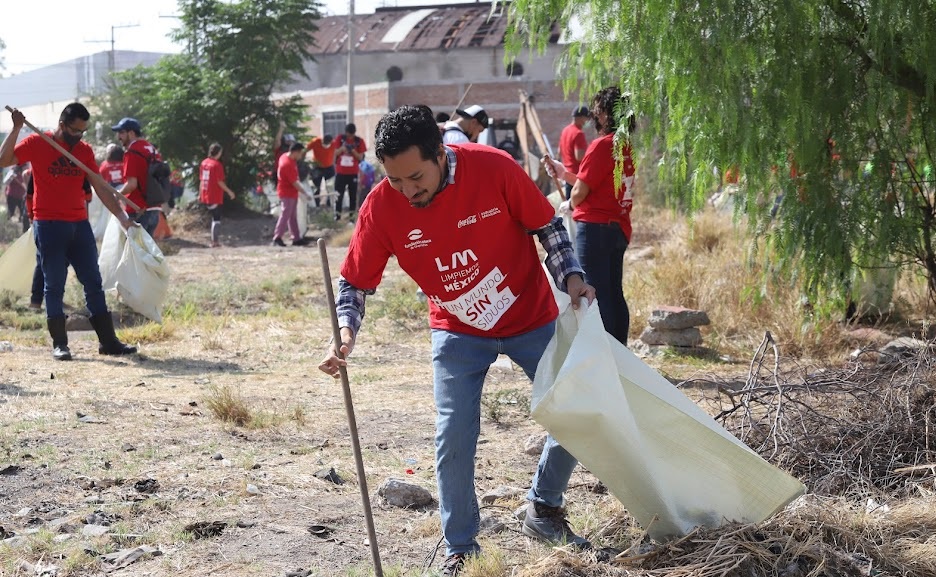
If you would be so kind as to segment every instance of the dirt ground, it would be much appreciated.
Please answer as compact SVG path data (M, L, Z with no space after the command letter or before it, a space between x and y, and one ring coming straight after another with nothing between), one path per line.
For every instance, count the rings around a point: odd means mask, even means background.
M162 553L136 562L109 575L277 575L308 568L315 575L363 575L373 571L340 384L316 370L330 334L317 248L268 247L273 217L226 218L222 249L208 249L207 227L179 226L175 238L162 243L171 265L173 293L169 300L186 313L169 314L163 327L145 323L120 333L129 341L137 336L141 353L123 359L98 356L93 332L71 332L72 362L53 362L41 317L16 303L21 316L36 315L36 328L23 331L0 325L0 339L12 343L12 351L0 353L0 469L0 534L26 536L26 544L0 546L0 575L25 575L21 562L55 564L60 574L101 575L107 566L95 560L96 555L140 545L154 546ZM391 477L417 483L435 494L433 466L434 413L425 320L402 325L386 318L374 320L361 335L350 372L356 413L380 549L387 574L417 574L440 539L436 502L416 511L391 507L376 496L379 485ZM488 376L487 395L506 390L485 412L477 470L478 495L504 485L527 488L538 459L521 451L527 438L542 432L517 405L527 403L530 385L522 373L506 363ZM482 512L507 526L484 535L485 543L504 551L516 565L547 551L521 535L510 513L523 499L513 496ZM262 423L244 428L219 421L206 406L215 391L226 389L238 395ZM569 500L574 511L616 506L611 496L589 492L597 480L581 469L573 477ZM226 523L218 535L198 539L183 528L198 521ZM89 536L81 533L94 513L110 521L107 535ZM344 484L318 479L314 473L334 467ZM333 248L328 253L335 275L345 249ZM209 296L190 314L181 301ZM262 297L265 291L292 291L278 300ZM403 277L399 270L388 270L386 286Z
M235 214L224 220L223 248L209 249L207 224L198 213L175 215L176 238L162 242L173 274L165 324L144 323L128 314L120 336L139 345L141 353L124 358L99 357L93 332L70 333L74 362L53 362L40 316L16 304L18 319L36 318L31 329L0 325L0 341L11 342L12 350L0 353L0 536L25 538L0 545L0 576L35 574L36 565L56 565L59 575L168 576L281 576L302 569L321 576L374 574L340 384L316 370L331 333L317 248L309 247L271 248L272 217ZM392 507L377 496L378 487L392 477L415 483L436 494L433 467L434 419L428 337L423 310L413 310L412 286L392 261L380 297L373 299L349 372L380 551L386 575L419 575L441 540L436 502L418 510ZM528 415L530 384L508 361L493 368L487 379L476 478L478 496L500 487L528 488L538 457L523 450L529 438L543 433ZM549 554L549 549L522 536L511 512L523 503L522 490L483 509L482 547L499 552L508 567L522 568ZM600 545L611 545L599 525L623 508L581 467L574 473L567 497L572 523ZM242 401L254 418L243 427L220 421L209 407L225 391ZM98 555L145 545L159 551L117 570L99 560ZM665 368L672 378L691 378L700 368L672 364ZM327 252L336 276L345 249L334 247ZM193 523L215 524L212 535L191 530ZM92 525L108 525L104 536L87 533ZM343 483L321 478L333 468ZM745 364L723 368L744 375ZM440 549L432 566L436 568L444 552Z

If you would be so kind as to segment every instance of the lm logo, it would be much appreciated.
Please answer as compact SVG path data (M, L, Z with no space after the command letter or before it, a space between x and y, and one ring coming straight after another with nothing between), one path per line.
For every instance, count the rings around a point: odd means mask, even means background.
M468 262L473 261L477 263L478 259L471 249L452 253L450 263L443 263L439 257L435 257L435 262L439 271L442 272L461 267L467 266Z
M421 239L423 235L423 232L419 229L413 229L413 230L409 232L407 236L409 240L414 241Z

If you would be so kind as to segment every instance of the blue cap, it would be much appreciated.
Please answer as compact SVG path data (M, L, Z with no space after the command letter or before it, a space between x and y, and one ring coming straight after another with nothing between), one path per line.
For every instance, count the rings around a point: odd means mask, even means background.
M118 131L127 130L127 131L132 130L138 134L142 133L141 125L135 118L125 117L120 120L116 125L112 126L112 130L116 132Z

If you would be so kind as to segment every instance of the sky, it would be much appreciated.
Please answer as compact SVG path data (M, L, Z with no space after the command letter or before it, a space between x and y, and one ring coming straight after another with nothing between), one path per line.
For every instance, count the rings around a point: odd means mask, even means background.
M165 36L178 25L176 0L37 0L5 0L0 18L0 38L7 45L0 54L6 68L0 72L4 77L98 52L110 50L112 34L115 49L160 52L177 52L182 49ZM355 13L372 13L375 8L383 6L418 6L475 2L475 0L355 0ZM348 14L349 0L321 0L324 15Z

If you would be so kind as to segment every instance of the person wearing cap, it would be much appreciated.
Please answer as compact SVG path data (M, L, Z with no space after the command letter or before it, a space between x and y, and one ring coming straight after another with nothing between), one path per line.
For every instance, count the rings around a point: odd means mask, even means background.
M629 98L616 87L608 87L598 92L592 101L591 114L598 137L591 142L581 162L577 174L566 170L564 164L545 155L542 160L547 172L573 185L570 197L560 205L560 213L571 213L576 225L576 254L580 260L588 282L595 287L603 324L606 331L626 346L629 332L629 309L623 293L623 259L632 235L630 214L633 206L633 187L635 171L630 144L624 144L618 157L615 153L614 137L618 129L617 108L629 109ZM636 124L633 114L628 114L625 139L635 130ZM616 162L622 166L622 179L620 187L616 186L614 177Z
M335 152L336 175L335 180L335 191L337 195L335 209L335 221L340 220L342 212L345 191L347 190L349 197L349 217L353 215L357 210L359 163L364 157L366 150L366 144L363 139L356 136L356 124L348 123L345 129L345 133L334 139L331 145Z
M446 122L443 126L443 144L457 144L470 142L476 143L480 135L488 126L488 116L484 109L478 105L473 105L463 109L456 109L457 119Z
M390 257L428 294L432 349L433 383L436 411L436 470L442 531L447 547L442 575L458 575L467 557L478 553L479 510L475 487L475 458L480 428L481 394L486 374L500 352L512 358L532 380L537 364L553 335L559 308L539 260L534 235L548 254L545 261L557 285L568 294L573 307L579 308L582 297L592 302L595 290L586 283L561 220L541 191L510 155L493 147L475 144L444 145L429 107L405 105L384 116L377 124L374 150L387 175L366 197L341 270L337 303L341 358L331 344L319 369L335 378L346 364L363 321L366 295L374 294ZM532 482L522 533L538 539L588 549L590 541L573 533L562 508L563 496L577 461L549 435Z
M335 170L334 165L335 151L331 146L333 139L333 135L327 134L322 137L314 136L306 146L307 151L311 151L313 156L313 165L311 173L311 177L312 183L315 189L314 202L317 207L321 205L323 197L322 192L322 187L325 182L335 177ZM324 199L324 206L331 205L326 195Z
M146 203L146 188L148 181L150 158L162 159L155 147L142 137L142 129L140 124L135 118L125 117L112 127L125 151L123 162L123 174L124 186L118 191L142 209L138 212L128 206L128 215L143 227L150 236L154 235L159 222L159 212L163 208L159 206L150 207Z
M33 228L39 262L42 269L48 331L52 339L54 360L71 360L63 302L67 269L70 263L83 287L87 309L91 314L89 320L99 339L99 354L122 355L136 353L136 348L124 344L116 336L112 317L107 307L99 268L97 247L88 216L84 184L89 181L103 203L125 229L133 226L110 187L98 173L98 167L92 148L81 139L88 129L90 114L84 105L73 101L61 111L57 130L45 134L91 171L88 175L40 135L33 134L16 143L26 118L16 109L11 111L12 128L0 147L0 168L31 161L34 187L33 214Z
M590 116L588 106L581 106L574 109L572 115L573 119L571 123L564 127L560 135L559 146L561 160L566 170L574 174L578 173L580 164L585 154L588 144L583 129ZM564 183L565 193L564 198L569 199L573 185L567 182Z

